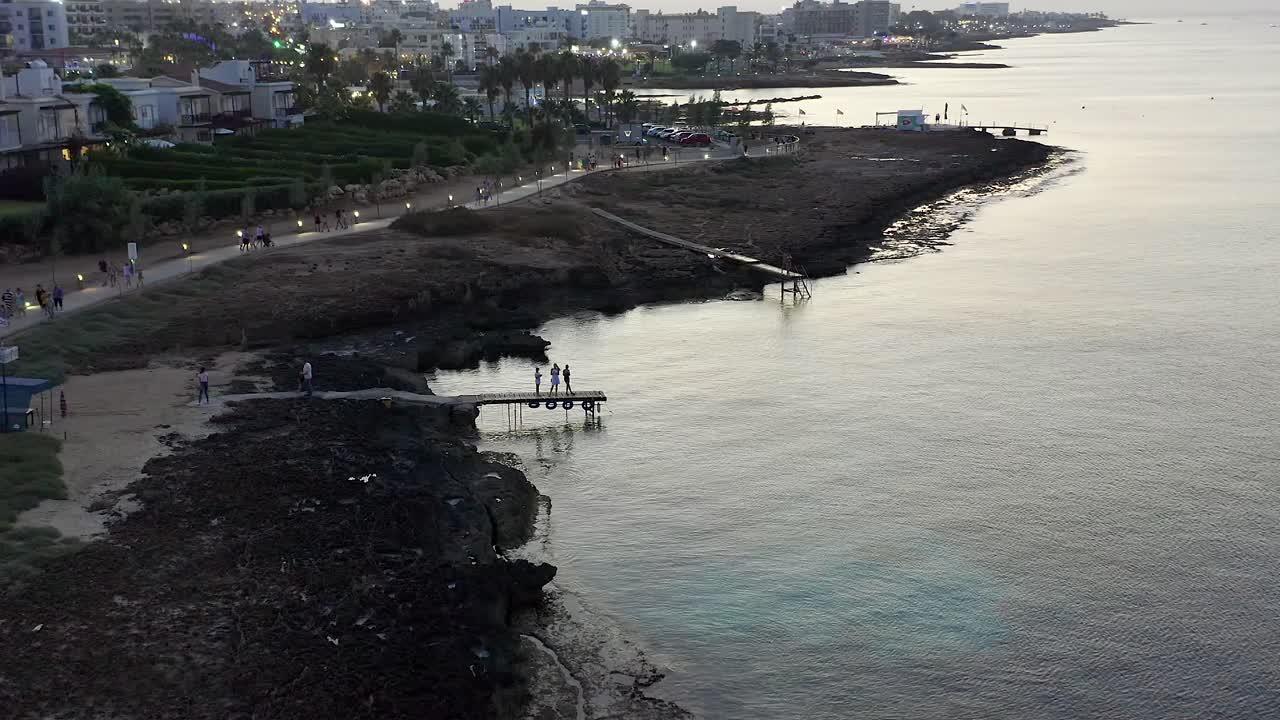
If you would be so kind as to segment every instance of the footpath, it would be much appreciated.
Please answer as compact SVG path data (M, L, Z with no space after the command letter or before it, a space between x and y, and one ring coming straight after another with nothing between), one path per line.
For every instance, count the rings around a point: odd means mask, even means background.
M124 288L122 277L117 287L102 286L103 277L100 272L84 273L83 289L67 281L69 273L63 271L64 307L53 319L150 287L178 280L185 276L245 254L238 244L229 240L229 244L142 266L145 285ZM601 167L593 171L576 170L554 173L504 189L488 202L468 201L448 202L435 204L435 210L457 207L482 210L533 198L541 193L601 172L648 172L674 168L686 164L720 161L741 157L739 151L718 148L693 152L685 148L678 156L674 152L667 160L627 165L621 168ZM406 213L434 208L417 206L411 200L395 205L387 204L382 207L385 217L367 220L368 208L360 208L366 215L347 228L327 231L303 231L272 236L272 248L298 245L321 239L333 238L385 228ZM11 318L6 326L0 326L0 335L7 339L50 319L34 303L37 282L52 292L51 276L40 277L36 271L23 279L6 281L24 289L29 307L24 316ZM762 142L760 147L750 149L749 157L762 157L780 151L777 146L766 147ZM259 248L247 252L251 255L271 251ZM628 154L630 148L619 146L618 154ZM177 247L184 241L181 237L171 240ZM597 151L602 156L608 151Z

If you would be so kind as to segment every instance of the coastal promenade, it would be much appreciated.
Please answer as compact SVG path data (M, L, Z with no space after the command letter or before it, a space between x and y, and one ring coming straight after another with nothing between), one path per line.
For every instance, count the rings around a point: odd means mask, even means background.
M54 318L98 305L111 299L143 291L147 288L180 280L185 276L246 254L251 257L271 249L258 249L244 252L234 243L143 267L145 285L131 288L101 286L101 274L86 276L83 289L72 289L64 285L66 291L63 310ZM540 194L597 173L619 172L638 173L670 169L689 164L720 161L741 157L741 153L724 148L694 153L686 153L683 158L626 166L620 169L601 168L594 171L576 170L552 174L535 181L528 181L503 191L490 202L482 203L475 201L442 205L435 209L442 210L449 206L480 210L501 206L536 197ZM272 247L287 247L389 227L397 217L389 217L373 220L362 220L349 228L323 232L309 231L273 236ZM28 309L25 315L10 319L8 325L0 328L0 335L9 338L50 319L37 307ZM749 153L749 157L764 157L777 151L776 147L762 142ZM30 303L34 302L34 290L37 282L49 283L47 279L33 278L22 283ZM181 237L171 242L181 243Z

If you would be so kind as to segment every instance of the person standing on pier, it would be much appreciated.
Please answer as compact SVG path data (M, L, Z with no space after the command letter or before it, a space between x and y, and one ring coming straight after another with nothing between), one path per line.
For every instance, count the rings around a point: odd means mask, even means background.
M540 367L536 367L534 379L535 383L535 394L540 396L540 388L542 380L542 375Z
M564 382L566 394L572 394L571 383L571 376L570 367L567 363L563 369L562 375Z
M558 364L554 364L550 372L551 386L550 394L554 395L558 394L558 390L560 383L560 374L561 372Z
M313 372L311 362L305 361L301 370L301 387L305 390L307 398L311 396L313 391Z
M205 404L209 404L209 376L205 367L200 367L197 375L198 385L198 394L197 405L203 400Z

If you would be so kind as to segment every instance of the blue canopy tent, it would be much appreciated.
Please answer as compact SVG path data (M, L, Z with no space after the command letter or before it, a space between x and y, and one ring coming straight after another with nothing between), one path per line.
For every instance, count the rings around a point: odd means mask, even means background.
M42 394L52 390L56 385L47 379L15 377L7 376L0 379L0 422L0 432L13 432L30 428L34 421L42 423L47 418L53 418L53 398ZM37 409L31 408L32 397L38 395L40 403ZM46 412L46 399L48 408Z

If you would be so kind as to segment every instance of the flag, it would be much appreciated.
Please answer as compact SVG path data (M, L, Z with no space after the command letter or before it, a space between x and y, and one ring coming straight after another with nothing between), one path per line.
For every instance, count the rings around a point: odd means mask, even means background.
M949 118L949 103L945 103L947 104L944 104L944 110L943 119L945 120Z
M967 112L967 109L962 103L961 108L962 112Z
M842 110L838 109L836 111L837 116L838 115L842 115L844 114Z
M806 114L804 110L800 108L799 113L800 115L804 115Z

